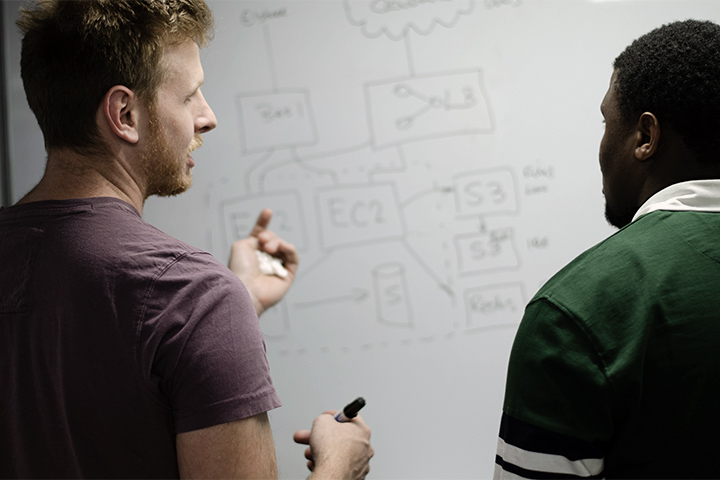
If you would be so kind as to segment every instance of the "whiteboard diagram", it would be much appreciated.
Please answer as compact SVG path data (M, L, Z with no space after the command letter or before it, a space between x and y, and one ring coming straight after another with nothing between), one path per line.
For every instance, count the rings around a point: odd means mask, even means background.
M202 54L206 83L202 90L220 121L197 154L193 189L177 199L196 220L192 234L221 260L227 257L232 242L247 235L260 209L270 207L274 212L271 228L298 248L301 260L295 283L285 299L260 317L273 379L285 406L271 414L282 478L304 478L291 433L320 411L363 394L378 453L372 472L379 478L485 478L491 476L506 364L513 337L527 303L540 285L573 257L610 233L602 217L603 202L596 153L602 130L598 106L607 87L609 63L623 45L603 43L598 63L589 52L617 18L609 2L571 2L552 0L245 0L211 2L217 21L216 41ZM442 420L446 395L478 403L478 420L459 424ZM441 445L419 441L429 437L458 439ZM428 424L416 425L413 418L428 418ZM608 10L603 24L597 10Z
M422 337L447 334L447 324L435 329L429 321L418 321L416 299L425 295L416 291L418 275L434 284L438 296L469 322L454 322L453 330L474 334L485 328L517 325L528 289L522 284L522 254L514 223L522 220L523 189L514 166L486 167L480 159L475 167L445 172L445 178L416 179L406 151L407 145L432 142L441 149L445 139L470 138L477 142L493 134L496 125L491 93L485 84L482 64L418 73L410 41L416 37L431 37L441 29L452 29L472 16L481 14L473 0L424 2L358 1L345 0L337 11L363 42L384 42L388 47L401 46L407 68L404 76L378 76L355 86L362 98L367 131L364 143L304 156L302 149L325 144L315 112L313 85L290 84L277 77L280 42L274 41L274 32L294 16L293 2L279 2L275 8L252 4L240 14L239 26L259 31L272 87L265 91L237 91L235 97L238 131L243 158L258 158L244 174L245 195L213 196L221 223L223 250L250 229L256 211L267 206L274 210L276 232L295 244L305 260L296 285L312 284L316 292L339 290L337 294L296 301L290 298L272 314L273 320L262 323L268 342L287 340L288 352L317 348L292 342L296 312L318 311L342 303L346 310L364 311L372 304L375 320L364 341L384 342L383 329L401 329ZM479 292L468 279L482 279L483 292L496 291L506 308L479 308ZM365 256L367 260L343 279L326 272L348 269L338 264L347 256ZM419 213L430 202L442 202L441 228L428 222L428 217ZM514 288L495 286L492 274L500 271L517 274ZM342 119L345 106L339 103L334 114ZM401 252L399 256L387 256L390 250ZM551 174L542 180L552 184Z

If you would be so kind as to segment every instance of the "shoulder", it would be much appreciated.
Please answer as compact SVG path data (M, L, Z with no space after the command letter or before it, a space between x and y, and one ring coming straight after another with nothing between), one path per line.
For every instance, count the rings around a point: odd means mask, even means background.
M186 276L188 281L195 281L201 283L218 279L238 285L239 281L225 265L220 262L210 253L187 243L168 234L144 220L133 207L126 203L115 199L98 199L92 206L92 214L85 220L94 235L87 240L96 248L102 249L107 259L125 267L127 271L154 275L155 279Z
M584 364L588 369L583 375L590 377L592 371L597 372L598 384L607 371L619 372L633 367L632 362L641 358L644 340L653 329L657 316L649 313L663 309L661 305L675 295L672 286L683 280L684 272L694 272L694 259L703 256L692 254L687 243L674 230L674 225L684 220L675 213L653 212L632 223L583 253L561 270L545 284L528 304L516 337L512 356L519 361L536 362L539 355L551 362L573 364L573 368Z
M153 267L154 271L149 294L150 301L158 303L160 309L167 305L177 307L180 300L196 311L212 308L216 309L223 305L230 311L236 311L231 316L256 317L255 310L247 290L237 276L208 252L200 251L170 250L156 250L152 255L158 257Z
M588 370L602 371L619 359L617 352L633 350L642 339L645 331L651 327L652 317L647 315L659 298L656 289L658 283L647 279L661 277L665 268L658 259L666 259L676 242L669 238L662 216L654 213L627 226L580 255L550 279L537 293L527 305L515 342L513 354L517 359L530 355L543 355L561 362L587 363Z
M116 199L97 199L92 205L91 212L83 221L92 235L83 235L83 255L90 264L98 263L96 270L111 269L119 289L119 299L131 298L140 303L138 321L145 327L149 325L162 330L180 328L190 331L195 328L193 324L201 321L205 324L229 321L246 329L254 329L257 322L257 316L249 295L240 279L210 253L175 238L143 220L132 206ZM128 297L121 295L127 290Z
M655 269L661 266L656 260L660 258L668 259L677 256L677 246L679 239L672 229L665 212L655 212L645 216L620 230L579 255L554 275L546 284L542 286L532 301L542 299L572 308L573 304L590 300L594 303L603 299L614 300L619 296L632 295L637 296L637 291L627 286L641 284L646 278L648 269Z

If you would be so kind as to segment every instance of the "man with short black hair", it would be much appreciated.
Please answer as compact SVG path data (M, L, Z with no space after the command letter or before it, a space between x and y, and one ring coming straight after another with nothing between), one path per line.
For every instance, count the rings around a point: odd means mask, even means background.
M527 306L511 354L496 463L496 478L720 478L720 468L716 459L720 421L720 294L720 67L720 26L710 22L690 20L665 25L639 38L616 58L610 85L600 107L606 124L599 154L608 222L621 230L576 258L544 285Z

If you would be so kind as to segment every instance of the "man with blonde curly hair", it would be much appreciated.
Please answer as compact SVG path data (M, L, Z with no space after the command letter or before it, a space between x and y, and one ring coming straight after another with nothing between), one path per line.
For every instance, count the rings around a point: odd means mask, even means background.
M281 405L272 384L257 316L282 298L292 283L298 264L297 250L267 229L272 212L262 211L250 236L233 244L229 269L208 254L162 233L141 219L144 202L151 195L176 195L191 186L194 163L191 153L202 144L202 135L216 127L216 117L200 91L204 78L198 50L212 35L212 14L203 0L122 0L74 1L42 0L22 11L18 24L23 32L21 70L28 101L42 130L48 155L45 173L38 185L15 205L0 210L0 472L0 477L182 478L276 478L277 470L273 439L267 412ZM341 424L325 413L317 418L311 431L298 432L297 441L311 445L305 455L319 478L364 478L372 452L370 432L361 418ZM289 273L285 278L260 274L256 249L281 259Z

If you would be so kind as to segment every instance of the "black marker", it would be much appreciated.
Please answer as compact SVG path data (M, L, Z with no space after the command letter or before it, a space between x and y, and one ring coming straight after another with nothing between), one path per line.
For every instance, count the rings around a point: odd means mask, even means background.
M338 422L346 422L352 420L365 405L365 401L363 397L359 397L344 407L344 409L337 413L334 417Z

